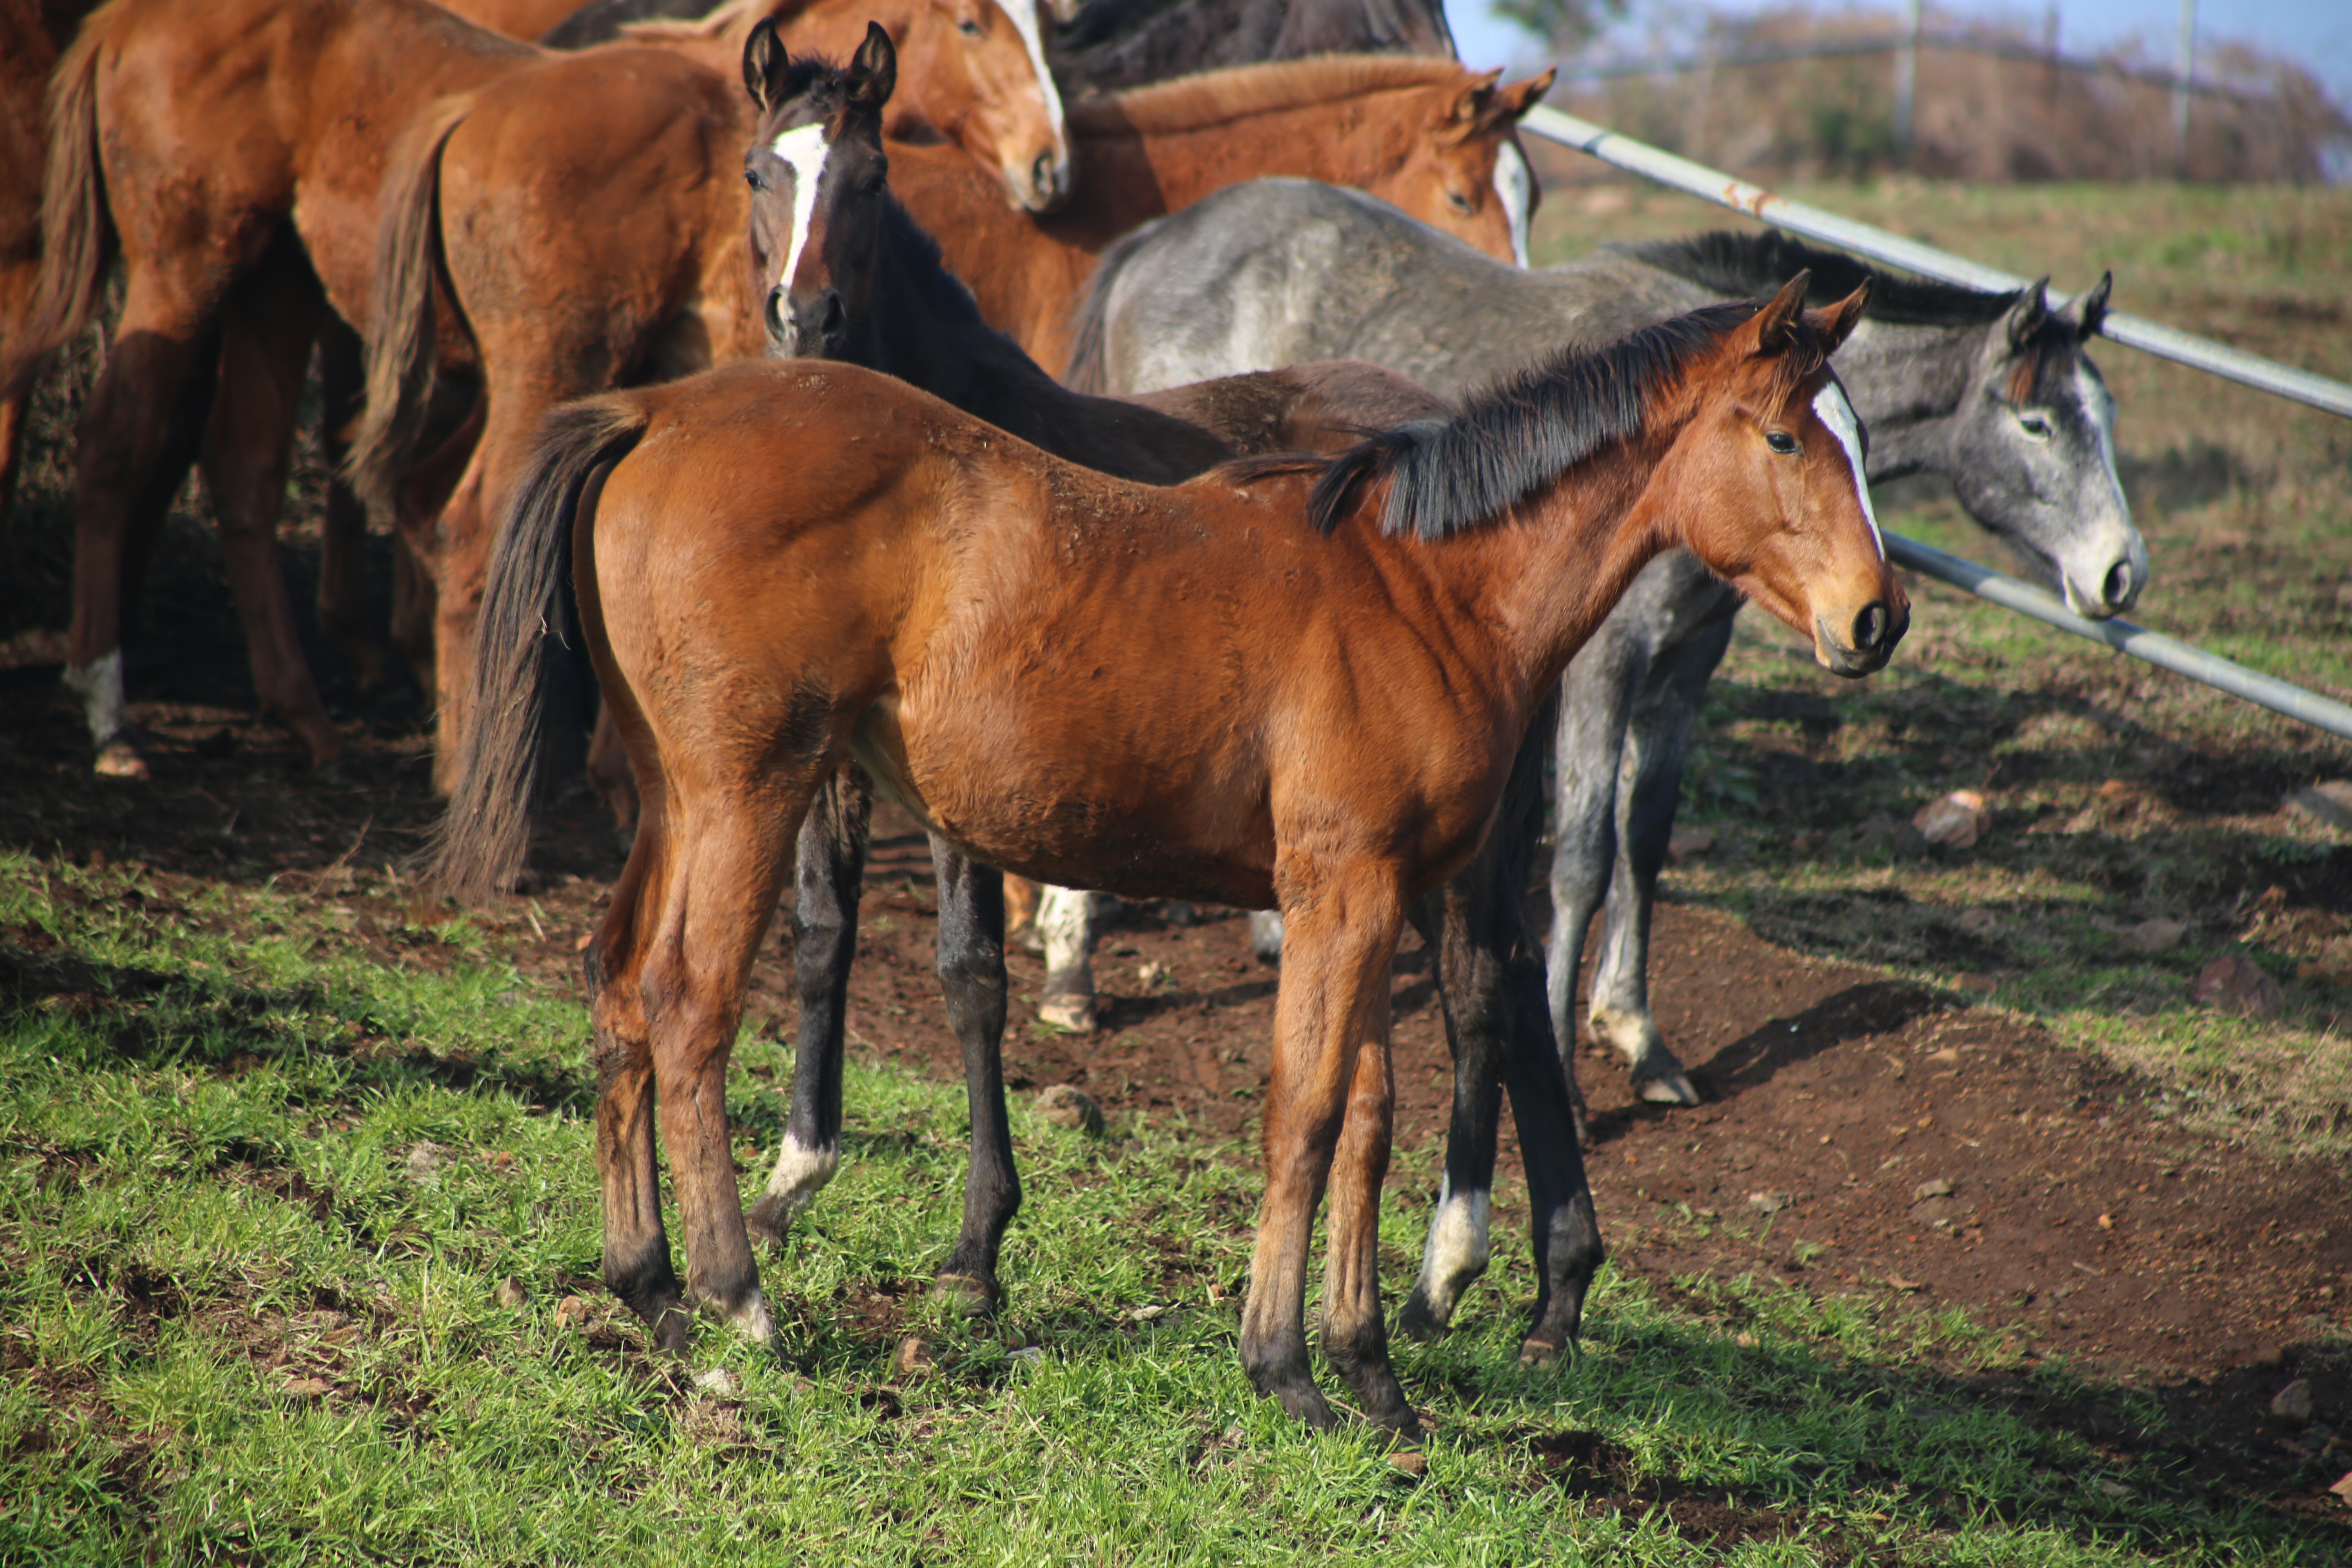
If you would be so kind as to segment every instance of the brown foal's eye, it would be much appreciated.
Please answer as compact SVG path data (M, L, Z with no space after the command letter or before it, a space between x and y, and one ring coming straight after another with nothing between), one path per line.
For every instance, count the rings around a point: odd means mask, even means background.
M1768 433L1766 437L1768 446L1773 452L1783 455L1795 454L1799 449L1799 442L1794 436L1785 431L1775 430Z

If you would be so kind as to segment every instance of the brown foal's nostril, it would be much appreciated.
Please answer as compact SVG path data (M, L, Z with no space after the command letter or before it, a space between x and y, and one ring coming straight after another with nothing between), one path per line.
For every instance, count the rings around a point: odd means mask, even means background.
M1892 617L1884 601L1874 600L1858 614L1853 626L1853 647L1858 651L1874 651L1883 644L1892 625Z

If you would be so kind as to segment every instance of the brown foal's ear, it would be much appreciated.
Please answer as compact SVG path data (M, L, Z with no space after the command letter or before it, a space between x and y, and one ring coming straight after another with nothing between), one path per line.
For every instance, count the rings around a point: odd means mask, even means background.
M871 111L877 111L887 102L895 88L897 51L887 33L878 22L869 21L867 33L852 59L847 74L849 102Z
M1476 75L1465 86L1442 120L1441 124L1451 138L1465 137L1476 129L1481 120L1493 106L1496 85L1502 74L1500 67Z
M756 107L764 113L773 107L790 66L789 55L778 36L773 16L761 19L747 39L742 60L743 79L749 94Z
M1794 341L1794 328L1802 312L1805 296L1810 284L1810 269L1799 271L1741 330L1749 355L1765 358L1786 350Z
M1530 109L1539 103L1557 78L1558 67L1551 67L1536 76L1501 89L1495 95L1495 103L1498 111L1515 121L1524 117Z
M1866 275L1855 290L1846 298L1818 311L1815 316L1815 324L1825 341L1825 353L1833 354L1862 320L1871 292L1872 281Z

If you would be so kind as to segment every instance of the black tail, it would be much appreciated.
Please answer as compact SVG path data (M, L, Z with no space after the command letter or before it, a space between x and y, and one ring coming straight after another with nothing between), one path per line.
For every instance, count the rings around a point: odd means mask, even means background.
M572 584L574 525L585 487L603 468L625 458L643 437L649 416L628 394L617 394L565 405L551 413L499 532L488 571L478 633L471 708L459 783L427 849L427 887L466 900L512 889L524 863L544 751L554 739L569 667L585 645Z

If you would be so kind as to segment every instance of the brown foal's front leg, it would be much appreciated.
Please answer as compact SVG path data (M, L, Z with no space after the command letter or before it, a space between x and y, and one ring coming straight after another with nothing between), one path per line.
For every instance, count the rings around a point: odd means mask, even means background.
M1367 1044L1381 1051L1390 1004L1385 981L1401 924L1402 901L1392 870L1377 866L1318 867L1291 851L1276 871L1286 929L1272 1080L1265 1121L1266 1185L1242 1329L1241 1356L1254 1384L1310 1426L1329 1426L1335 1417L1311 1374L1303 1329L1306 1276L1313 1218L1330 1174L1353 1092L1369 1089L1371 1102L1385 1107L1388 1074L1384 1059L1360 1083L1358 1056ZM1378 1182L1387 1155L1385 1109L1380 1121L1349 1140L1350 1159L1330 1223L1332 1314L1346 1350L1333 1341L1333 1358L1351 1378L1394 1386L1380 1330L1376 1260ZM1405 1428L1412 1419L1400 1393L1375 1402L1374 1418ZM1369 1302L1371 1338L1360 1325Z

